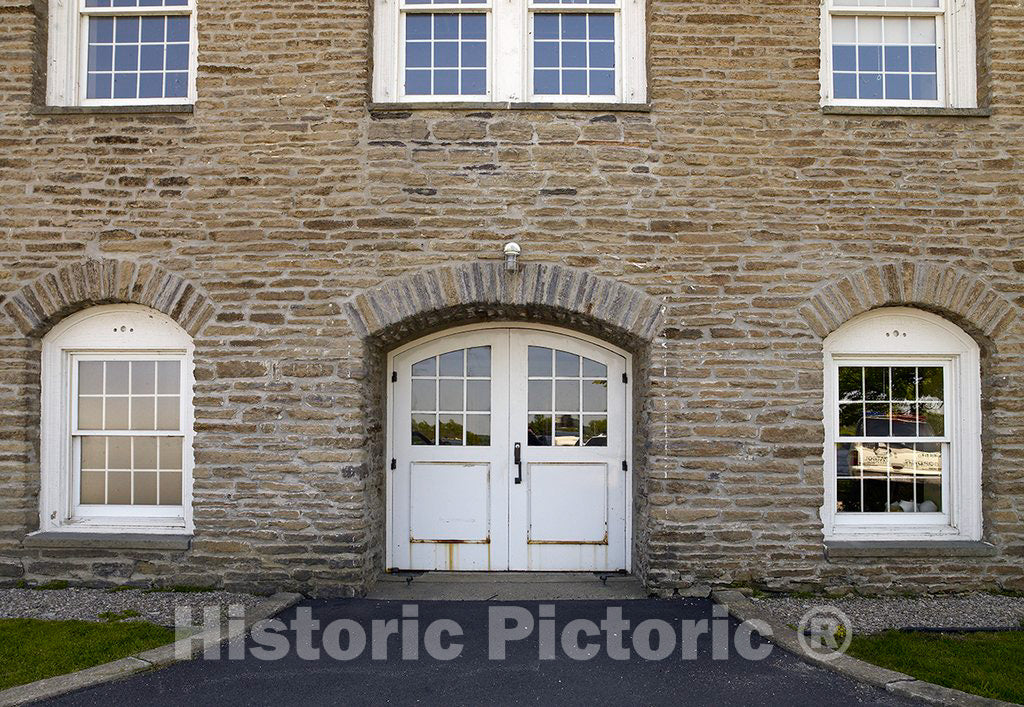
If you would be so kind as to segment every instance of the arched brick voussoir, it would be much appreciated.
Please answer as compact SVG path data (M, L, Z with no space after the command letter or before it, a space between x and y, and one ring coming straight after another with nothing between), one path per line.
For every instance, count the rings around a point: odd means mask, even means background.
M46 273L6 298L2 307L25 336L41 336L65 316L93 305L119 303L130 303L148 306L171 317L191 336L195 336L215 312L214 304L205 292L183 278L153 264L111 259L85 259Z
M425 269L391 279L352 297L345 305L353 330L365 338L388 339L388 332L405 323L427 318L438 313L451 313L457 318L461 312L528 313L586 320L636 340L653 341L663 322L665 307L661 301L634 287L583 270L550 263L527 263L516 273L508 273L501 262L476 261Z
M941 263L917 262L900 262L869 266L823 286L800 308L800 313L812 330L823 338L853 317L870 310L885 306L915 306L952 317L963 327L990 340L996 340L1000 332L1014 325L1020 319L1020 308L978 276Z

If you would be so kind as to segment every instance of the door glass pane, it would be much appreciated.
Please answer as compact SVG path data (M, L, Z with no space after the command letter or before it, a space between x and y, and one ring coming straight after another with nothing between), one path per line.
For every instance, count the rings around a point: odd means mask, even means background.
M441 377L460 377L464 376L464 354L462 350L445 353L440 356L439 373Z
M544 414L531 414L529 418L528 427L528 446L550 446L552 441L552 416Z
M583 446L598 446L603 447L607 446L607 416L601 416L583 415Z
M411 440L413 445L434 445L436 437L435 432L435 414L412 414Z
M551 348L530 346L528 349L528 377L550 377L552 374L552 352Z
M607 378L607 366L603 364L588 358L583 358L583 377Z
M466 415L466 446L490 446L490 415Z
M477 347L467 349L467 376L472 377L490 377L491 373L491 350L489 346Z
M443 446L459 446L463 445L463 415L459 414L453 414L443 413L438 416L439 421L438 425L439 433L439 444Z
M411 405L413 411L432 411L436 410L436 380L432 378L427 380L417 379L412 380L411 386Z
M556 417L554 446L579 446L580 442L580 416L576 414L560 414Z
M558 350L555 355L555 369L557 377L579 377L580 373L580 356L571 353Z
M583 382L583 412L607 412L607 397L608 389L606 380L592 380Z
M552 380L532 380L528 382L528 407L530 411L548 411L552 409Z
M464 415L467 411L486 412L491 410L491 351L489 345L443 353L439 356L422 360L412 365L411 398L411 432L413 445L485 446L490 444L490 415Z
M580 408L580 382L577 380L557 380L555 383L555 409L559 411L577 412Z

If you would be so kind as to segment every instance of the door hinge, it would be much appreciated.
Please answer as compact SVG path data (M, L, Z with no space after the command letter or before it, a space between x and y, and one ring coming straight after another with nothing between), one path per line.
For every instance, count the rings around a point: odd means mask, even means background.
M398 376L397 371L393 371L391 377L391 381L393 382L397 382L398 380Z
M397 460L394 458L392 458L390 464L390 469L392 470L396 470L397 468Z
M627 373L623 373L622 376L622 382L625 384L629 382Z
M622 469L623 471L627 471L629 470L628 463L625 459L622 462Z

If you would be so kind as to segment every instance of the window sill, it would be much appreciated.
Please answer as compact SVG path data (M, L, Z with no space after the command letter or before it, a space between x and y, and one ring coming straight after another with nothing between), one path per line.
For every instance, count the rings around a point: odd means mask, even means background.
M990 557L997 554L995 546L985 541L964 541L960 540L938 541L905 541L901 540L889 541L829 540L824 543L826 560L849 558L898 558L903 559L945 557Z
M75 115L108 114L193 114L195 107L191 104L176 104L170 105L162 104L160 105L132 105L116 106L112 105L94 106L34 106L30 112L34 115Z
M179 531L173 534L148 533L83 532L79 531L39 531L26 536L21 544L28 548L63 549L84 548L106 550L143 549L150 550L188 550L191 544L192 535Z
M992 116L991 108L963 108L892 106L852 106L829 105L820 107L823 115L849 115L882 116L963 117L975 117L984 118Z
M582 111L605 112L630 112L649 113L652 109L651 103L599 103L577 102L556 103L538 102L390 102L384 103L370 102L366 108L371 112L388 112L434 110L457 111L506 110Z

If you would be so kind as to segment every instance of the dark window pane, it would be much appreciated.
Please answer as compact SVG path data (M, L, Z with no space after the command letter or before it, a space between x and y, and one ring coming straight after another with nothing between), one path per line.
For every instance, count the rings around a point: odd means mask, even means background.
M590 80L590 84L589 88L592 95L611 95L615 93L615 75L613 70L602 70L598 71L589 71Z
M536 14L534 17L534 35L535 39L559 39L559 15L555 14Z
M888 508L888 482L885 480L865 480L863 483L863 512L886 512Z
M188 88L187 78L188 80L188 74L184 72L166 73L165 90L165 97L186 97Z
M837 483L837 512L861 512L861 483L859 479L840 479Z
M437 70L433 71L434 91L437 95L455 95L459 93L458 84L459 71L452 69L445 70Z
M189 41L189 17L172 16L167 18L166 38L168 42L185 42Z
M909 71L909 48L905 46L885 46L885 70L888 72L905 72Z
M840 405L839 410L839 432L840 436L859 436L863 434L863 404L858 403Z
M912 367L894 367L891 369L892 383L892 400L897 401L912 401L917 399L916 382L916 368Z
M940 367L918 367L919 383L919 399L923 401L940 401L944 400L943 380L943 369Z
M428 14L410 14L406 16L406 38L414 40L418 39L431 40L431 20L432 16Z
M598 446L603 447L607 446L607 417L603 416L596 416L584 415L583 420L583 445L588 446Z
M166 17L143 17L141 20L141 42L164 42L164 37L165 23Z
M910 92L909 75L905 74L891 74L887 73L885 76L885 95L887 99L900 100L908 100L910 97Z
M583 95L587 94L587 72L582 70L564 70L561 72L562 84L562 95Z
M889 369L886 367L866 367L864 370L865 386L865 399L870 401L873 400L889 400L890 391L889 384Z
M868 74L858 74L858 86L859 98L864 99L881 99L883 95L882 73L870 73Z
M551 415L536 414L531 414L528 424L528 446L550 446L552 437L552 419Z
M868 71L879 71L882 67L882 47L877 45L872 46L862 46L858 47L858 51L859 71L863 72Z
M840 401L852 401L861 400L863 396L863 367L841 366L838 371L838 392Z
M917 435L918 425L918 406L913 403L894 403L892 406L892 429L891 434L895 437L913 437Z
M559 84L559 71L555 70L534 70L534 93L556 95L560 93Z
M431 72L428 70L408 70L406 73L406 79L405 92L409 95L429 95L431 92Z
M912 91L912 98L915 100L936 100L937 96L937 89L936 76L933 74L914 74L911 81Z
M486 39L486 22L485 15L481 14L463 14L461 17L462 35L462 39Z
M477 69L471 70L463 70L461 73L461 93L465 95L474 95L486 93L486 71Z
M923 72L927 73L936 71L936 50L934 46L913 46L911 49L911 70L914 72Z
M89 41L92 43L111 43L113 40L113 18L97 17L91 17L89 20Z
M855 73L835 73L833 76L833 89L834 97L840 99L853 99L857 98L857 85Z
M920 405L920 414L921 416L919 434L921 436L945 436L944 415L944 405L941 403L924 403Z
M847 45L835 45L833 48L833 68L837 71L856 71L856 47Z
M890 427L890 408L889 404L881 403L867 403L865 413L865 430L859 434L862 436L889 436L891 432Z
M838 478L861 477L861 469L856 450L859 445L847 444L836 444L837 465L836 468Z

